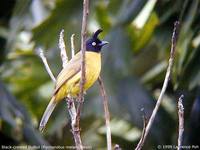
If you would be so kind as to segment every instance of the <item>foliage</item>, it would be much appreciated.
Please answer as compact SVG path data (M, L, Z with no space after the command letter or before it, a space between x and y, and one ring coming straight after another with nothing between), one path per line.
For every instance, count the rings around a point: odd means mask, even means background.
M190 119L190 112L192 108L196 108L199 103L192 103L199 97L200 73L200 32L199 28L200 24L200 7L199 0L179 0L175 1L171 0L166 1L146 0L128 0L124 1L116 0L103 0L99 1L90 1L90 7L89 24L88 28L89 34L100 28L104 29L103 37L111 44L103 49L103 59L102 76L104 80L109 99L111 115L111 124L113 144L118 144L124 149L133 149L136 145L140 137L142 126L142 115L140 109L144 108L147 117L150 116L163 81L169 56L170 46L170 40L173 26L173 22L179 19L181 21L180 36L178 42L173 73L163 104L157 115L156 119L146 143L145 148L152 149L157 145L176 143L177 127L176 103L180 93L185 95L186 128L185 135L189 135L192 133L188 122ZM67 108L64 101L58 107L51 118L44 135L40 134L37 130L39 121L44 110L52 94L54 86L47 74L41 61L35 53L35 48L40 46L46 49L46 54L49 62L54 74L58 74L61 68L61 62L59 57L58 42L58 35L61 29L65 29L65 37L68 55L69 54L70 40L71 34L76 33L75 42L76 52L80 47L80 38L82 7L82 2L75 0L46 0L42 1L36 0L32 1L22 0L19 1L11 0L9 1L1 1L0 32L0 46L2 54L0 58L1 67L0 68L1 77L0 84L0 136L4 139L9 139L8 143L1 143L5 145L8 144L18 145L29 144L73 145L73 140L70 131L70 125L68 121ZM104 150L106 146L103 108L98 86L94 85L88 92L86 97L81 124L82 130L83 143L96 149L103 148ZM185 139L185 143L190 141L189 136ZM15 136L16 132L19 136Z

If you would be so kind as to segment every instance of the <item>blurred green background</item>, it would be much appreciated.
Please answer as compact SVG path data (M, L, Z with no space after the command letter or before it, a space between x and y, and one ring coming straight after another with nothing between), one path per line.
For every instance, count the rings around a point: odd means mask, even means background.
M160 92L166 71L170 50L170 45L173 28L173 23L177 20L181 20L180 35L177 45L175 62L172 75L162 104L146 142L144 148L145 150L156 149L157 145L177 144L177 129L178 125L177 110L177 100L180 95L184 93L185 121L184 145L196 145L200 143L200 134L196 134L200 127L200 11L200 0L95 0L91 0L88 27L88 36L93 33L96 29L100 28L104 30L102 37L111 43L102 50L103 60L102 77L104 81L109 99L109 105L111 116L111 128L113 145L119 144L122 149L134 149L140 137L142 128L142 115L141 108L144 108L147 118L150 116ZM52 94L54 86L47 73L40 59L36 54L36 48L40 47L44 48L49 64L55 76L62 68L58 46L58 39L60 30L65 28L65 40L67 47L67 52L70 56L70 38L71 34L75 33L75 43L76 53L80 48L80 38L82 15L82 1L74 0L1 0L0 5L0 97L0 141L1 145L67 145L69 146L74 144L72 135L70 131L70 123L66 105L64 101L58 106L50 119L44 134L39 133L38 128L38 124ZM85 100L81 122L81 128L82 138L84 145L93 147L93 149L106 149L106 136L103 107L101 97L99 93L98 84L95 84L87 93Z

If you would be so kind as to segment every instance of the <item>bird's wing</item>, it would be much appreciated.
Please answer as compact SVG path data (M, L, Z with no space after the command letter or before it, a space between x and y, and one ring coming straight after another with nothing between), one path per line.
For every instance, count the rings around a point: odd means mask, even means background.
M57 93L61 86L74 76L81 71L81 54L80 52L76 54L68 63L65 68L63 68L61 72L59 74L56 81L56 86L54 92L54 96Z

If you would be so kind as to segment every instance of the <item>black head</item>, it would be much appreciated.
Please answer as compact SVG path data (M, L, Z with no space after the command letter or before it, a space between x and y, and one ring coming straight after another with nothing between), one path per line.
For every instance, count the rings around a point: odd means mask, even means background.
M98 35L103 31L100 29L99 29L93 34L92 38L88 39L86 42L86 49L87 51L100 52L102 47L107 44L109 43L106 41L100 41L102 40L98 39Z

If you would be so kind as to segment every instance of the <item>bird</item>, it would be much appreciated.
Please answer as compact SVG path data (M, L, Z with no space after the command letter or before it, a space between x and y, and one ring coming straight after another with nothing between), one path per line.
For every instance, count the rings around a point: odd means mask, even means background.
M80 90L81 72L81 58L82 54L80 50L66 65L61 71L58 75L56 79L55 87L52 98L47 106L45 111L40 122L39 129L42 133L51 115L57 104L61 101L66 98L77 98L79 94ZM86 42L85 61L85 82L83 88L84 92L86 92L95 82L98 78L100 74L101 68L101 50L104 45L108 44L108 42L106 41L101 41L98 37L99 34L103 31L102 29L98 29Z

